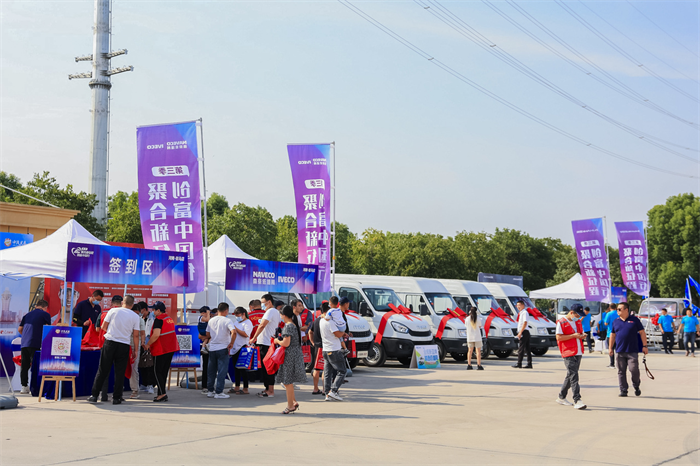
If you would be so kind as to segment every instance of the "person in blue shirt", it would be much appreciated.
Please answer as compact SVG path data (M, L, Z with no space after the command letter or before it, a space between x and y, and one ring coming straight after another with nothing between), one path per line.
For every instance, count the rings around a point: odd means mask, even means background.
M619 396L626 397L629 387L626 374L628 367L630 372L633 386L635 391L635 396L641 396L641 391L640 387L641 381L640 376L638 356L640 349L639 341L641 336L642 345L641 350L645 355L648 354L646 333L641 322L637 317L630 314L628 303L619 303L618 308L619 318L613 320L610 326L610 346L609 353L612 358L616 352L617 356L618 379L620 391Z
M682 331L684 345L686 350L686 356L692 353L692 357L695 357L696 333L700 324L697 317L693 316L691 308L686 308L686 315L681 320L681 324L679 328L679 335Z
M662 332L662 342L664 350L666 354L673 354L672 350L674 342L675 325L673 321L673 316L669 315L666 308L661 309L661 314L658 318L658 324L661 328Z
M609 312L605 316L605 323L607 327L607 332L608 348L610 349L613 347L610 339L612 332L612 323L618 319L618 305L612 302L609 306ZM611 368L615 368L615 358L613 354L611 354L609 364L607 367Z
M36 352L40 351L44 325L51 325L51 319L50 315L47 311L49 304L44 299L38 301L34 310L23 316L20 323L18 330L21 335L21 371L20 376L22 388L20 394L29 394L28 379L29 370L32 365L32 361Z
M586 339L588 347L589 353L593 353L593 341L591 337L591 316L589 307L585 307L583 310L585 315L581 320L582 324L582 329L586 335Z

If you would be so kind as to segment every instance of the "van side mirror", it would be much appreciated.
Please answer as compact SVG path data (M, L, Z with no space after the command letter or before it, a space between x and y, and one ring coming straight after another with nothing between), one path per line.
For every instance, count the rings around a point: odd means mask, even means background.
M372 314L366 302L361 302L359 305L359 312L361 316L372 316Z
M419 312L421 316L426 316L430 315L430 313L426 304L420 304L419 307Z
M409 309L413 314L414 310L413 304L409 304L408 309L409 307Z

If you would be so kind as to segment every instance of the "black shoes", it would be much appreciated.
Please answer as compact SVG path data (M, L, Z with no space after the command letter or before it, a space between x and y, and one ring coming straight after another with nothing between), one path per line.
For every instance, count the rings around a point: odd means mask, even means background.
M467 370L473 370L473 369L472 365L468 365L466 369Z
M98 400L97 397L93 396L89 396L91 397L88 397L87 402L92 403L97 403Z
M626 397L628 396L627 392L620 392L618 396L621 397Z
M516 364L511 367L516 368L534 369L532 365L521 366L517 364Z
M516 364L511 367L515 368L522 368L522 366Z
M112 402L113 405L118 405L122 403L123 401L123 399L113 399Z
M109 400L110 399L106 396L102 397L100 401L103 402L108 402Z
M641 391L640 388L635 388L635 396L639 396L641 395Z
M673 351L669 349L669 354L673 354Z
M484 370L484 368L480 365L478 365L477 370Z
M533 369L533 366L531 365L526 365L528 366L524 366L523 368L528 369Z
M665 352L665 354L670 354L668 350L664 350Z

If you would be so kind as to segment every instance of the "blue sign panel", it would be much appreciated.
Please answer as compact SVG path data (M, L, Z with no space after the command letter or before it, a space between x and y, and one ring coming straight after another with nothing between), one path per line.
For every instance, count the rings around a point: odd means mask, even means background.
M33 234L24 234L4 232L0 232L0 250L28 244L33 242Z
M39 376L77 376L79 372L82 334L82 330L78 327L56 326L43 326L42 341L39 365Z
M283 262L227 258L226 281L226 289L239 290L290 293L301 293L316 294L316 278L318 267L314 265Z

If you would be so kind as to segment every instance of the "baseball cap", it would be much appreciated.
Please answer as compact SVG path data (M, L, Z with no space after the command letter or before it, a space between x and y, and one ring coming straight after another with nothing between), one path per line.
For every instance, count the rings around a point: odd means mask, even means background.
M114 295L111 299L111 302L115 303L118 302L122 302L123 300L122 296L118 295Z
M346 297L342 297L339 302L340 305L350 303L350 300Z
M161 312L165 312L166 310L166 308L163 302L159 301L157 301L152 305L148 307L155 310L160 310Z
M577 313L577 314L582 315L583 313L583 306L580 304L576 303L571 306L570 310Z

